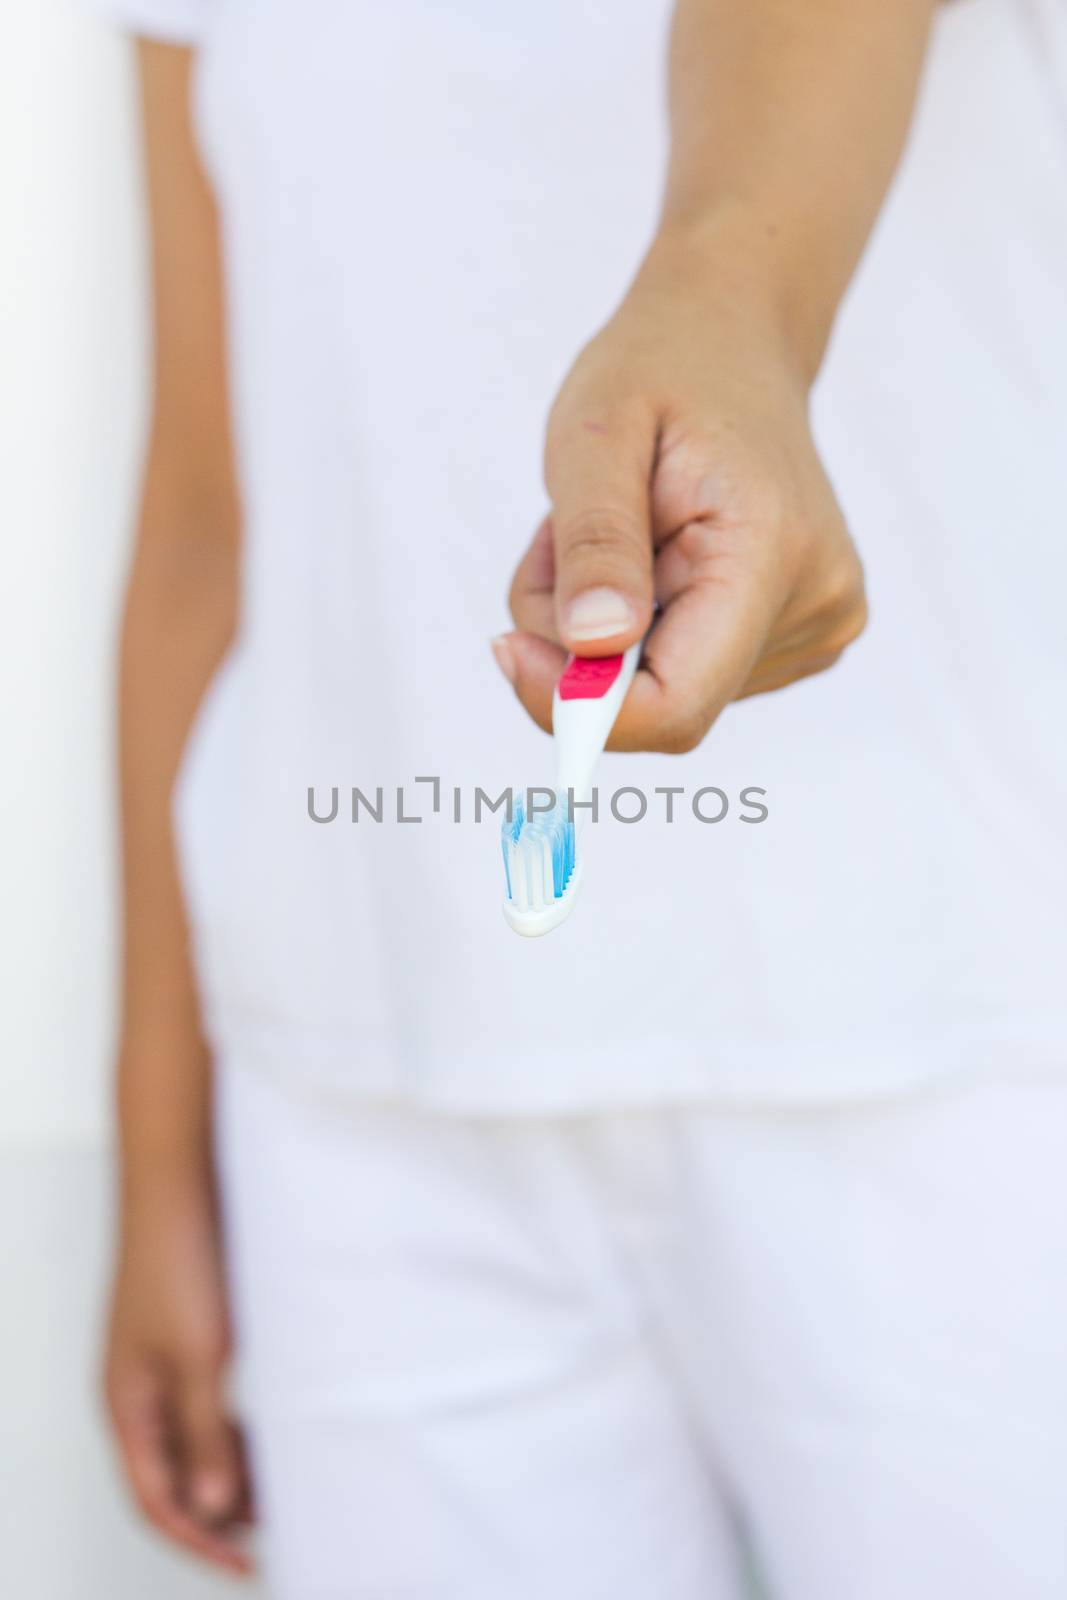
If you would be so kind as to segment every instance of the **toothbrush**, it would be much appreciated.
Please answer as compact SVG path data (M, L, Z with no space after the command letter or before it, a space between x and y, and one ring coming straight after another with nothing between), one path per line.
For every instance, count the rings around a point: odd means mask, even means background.
M585 852L578 847L591 796L595 769L635 674L642 648L640 641L623 654L597 658L571 657L556 687L553 704L553 728L557 758L556 800L552 809L526 817L525 792L515 794L511 819L503 822L502 839L506 885L503 913L511 929L525 937L538 937L554 929L571 914L581 884Z

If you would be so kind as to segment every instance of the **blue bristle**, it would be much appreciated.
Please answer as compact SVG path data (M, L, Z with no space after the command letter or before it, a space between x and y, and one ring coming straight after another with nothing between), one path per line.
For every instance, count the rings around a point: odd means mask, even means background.
M574 859L574 824L567 819L564 808L557 806L551 817L554 889L557 898L562 894L570 876Z
M501 840L508 898L512 898L512 890L509 859L509 844L517 840L525 822L525 807L523 791L515 791L510 817L505 813L501 828Z
M545 844L549 846L552 876L552 892L557 899L563 895L574 868L575 860L575 831L573 821L568 818L566 806L557 803L551 811L527 818L522 798L517 792L511 821L504 820L501 831L502 848L508 897L514 899L509 857L512 845L521 849L529 871L535 877L544 875L540 866Z

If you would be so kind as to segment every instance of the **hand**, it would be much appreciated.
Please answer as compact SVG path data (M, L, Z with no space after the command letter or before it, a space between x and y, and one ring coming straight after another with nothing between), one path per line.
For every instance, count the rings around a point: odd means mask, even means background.
M130 1488L147 1518L171 1540L233 1574L248 1574L253 1566L241 1543L240 1528L252 1519L249 1481L240 1433L227 1411L222 1384L229 1352L229 1327L210 1174L184 1170L155 1172L127 1186L119 1262L114 1282L105 1365L105 1397Z
M568 651L590 656L616 653L642 637L660 607L609 747L680 752L695 748L729 701L779 688L831 666L862 631L866 618L862 568L812 441L807 412L807 378L759 292L741 271L730 278L708 247L664 238L653 249L619 313L579 356L553 407L547 433L546 480L553 507L516 571L509 600L517 631L494 641L494 653L527 711L544 728L550 728L553 689Z

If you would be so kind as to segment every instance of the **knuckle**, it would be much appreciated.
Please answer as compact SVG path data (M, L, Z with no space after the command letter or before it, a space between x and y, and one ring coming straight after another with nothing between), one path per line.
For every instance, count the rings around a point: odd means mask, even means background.
M870 618L869 606L865 592L861 590L853 606L848 619L846 630L846 643L850 644L859 639L866 630Z
M627 381L625 371L617 359L610 359L594 340L579 356L557 392L546 419L546 448L549 455L558 449L563 449L583 432L583 423L594 422L595 431L605 437L627 436L645 425L649 407L644 397Z
M825 576L820 587L820 610L825 614L845 614L863 601L864 585L863 570L858 557L851 553L844 559L838 559Z
M845 650L841 649L828 649L811 658L806 662L804 670L800 673L801 677L818 675L826 672L833 668L841 659Z
M859 639L865 630L869 619L869 612L866 599L862 591L853 597L850 603L839 611L835 621L825 634L823 642L825 651L834 655L835 659Z
M644 541L642 531L628 512L621 508L609 506L586 509L572 515L558 526L557 534L560 550L570 559L586 557L597 558L622 551L632 552L640 548Z
M663 753L678 755L691 753L701 744L710 726L711 718L697 712L685 712L661 725L658 735L657 746Z

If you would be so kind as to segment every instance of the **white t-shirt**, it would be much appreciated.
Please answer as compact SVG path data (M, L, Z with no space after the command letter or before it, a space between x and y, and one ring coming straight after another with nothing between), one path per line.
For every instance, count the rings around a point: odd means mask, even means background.
M1067 635L1067 8L1058 0L966 0L941 12L908 155L843 312L816 399L817 434L868 570L873 620L864 639L831 674L733 708L688 757L607 757L581 904L563 930L525 943L504 926L498 816L471 821L475 790L554 781L551 743L528 722L490 658L512 566L545 508L539 464L545 413L565 369L623 292L654 227L665 155L663 60L669 0L544 0L522 7L490 0L130 0L118 9L131 26L198 43L197 123L223 216L231 330L233 398L247 519L241 636L200 712L178 790L177 822L208 1023L222 1052L339 1091L490 1111L614 1105L691 1097L802 1100L879 1095L960 1073L1067 1068ZM649 797L642 822L613 821L607 802L624 785ZM711 787L727 797L722 821L698 821L692 800ZM382 804L383 821L351 820L351 788ZM714 819L723 800L703 794L698 809ZM684 789L667 824L665 786Z

